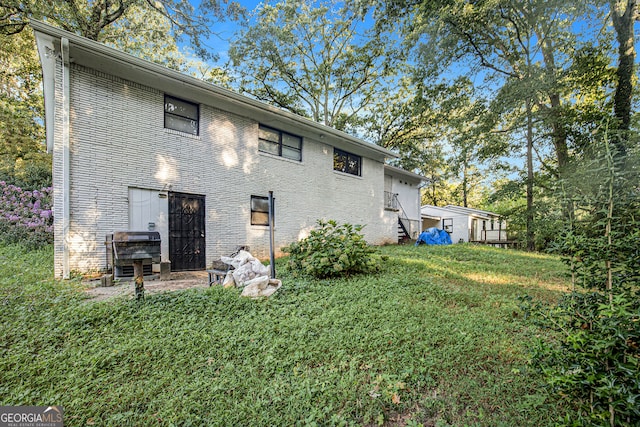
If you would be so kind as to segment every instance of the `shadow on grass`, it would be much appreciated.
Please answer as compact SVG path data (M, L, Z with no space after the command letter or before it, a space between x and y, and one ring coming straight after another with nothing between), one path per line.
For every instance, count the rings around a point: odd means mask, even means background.
M513 315L516 305L513 295L541 287L541 294L555 295L556 290L543 288L562 276L558 272L544 276L546 269L559 269L562 265L555 259L525 258L530 265L518 267L521 254L510 261L508 250L503 253L453 246L449 248L393 247L380 249L390 257L380 275L321 280L293 278L282 272L283 288L269 299L255 300L240 298L238 290L218 287L180 291L149 296L143 303L123 299L87 304L69 295L69 289L47 280L50 258L28 260L35 265L26 282L2 280L2 295L20 295L20 284L28 298L12 298L0 310L4 327L0 352L0 401L10 405L63 404L68 425L294 425L298 424L371 425L386 422L485 426L508 425L531 426L550 425L556 410L545 406L545 394L527 364L527 345L538 331ZM36 304L40 279L46 282L39 292L46 303ZM525 281L534 269L544 278Z

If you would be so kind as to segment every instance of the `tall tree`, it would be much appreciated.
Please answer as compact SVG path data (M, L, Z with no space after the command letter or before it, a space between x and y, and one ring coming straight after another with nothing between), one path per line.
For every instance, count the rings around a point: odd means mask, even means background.
M37 56L33 48L34 42L32 34L27 31L13 36L0 35L0 92L0 179L25 187L42 187L50 184L50 160L44 152L44 133L38 117L42 117L43 102L40 87L41 79Z
M436 10L438 19L428 20L428 24L413 29L426 34L429 44L423 51L432 53L425 59L437 58L438 63L447 64L465 57L474 72L484 68L484 75L489 77L491 85L499 87L506 82L512 85L519 81L524 87L536 89L534 94L529 93L521 99L522 105L530 98L538 115L545 120L549 129L548 133L555 150L558 170L564 168L568 160L567 136L563 116L563 88L560 84L562 72L569 65L567 53L578 43L570 28L577 14L575 5L570 2L540 1L502 1L486 0L478 2L470 2L466 0L455 0ZM520 90L522 95L531 91ZM533 85L532 77L537 80Z
M458 78L451 88L453 95L449 101L445 103L447 131L446 141L450 144L451 150L449 161L458 177L458 184L455 192L458 196L458 204L467 207L473 202L479 202L481 197L482 181L481 175L490 175L487 171L481 168L488 162L496 163L500 157L510 153L511 148L504 139L504 134L495 131L495 115L490 109L490 104L481 98L469 78Z
M399 164L406 169L417 171L430 181L424 188L425 202L431 204L465 204L479 200L481 164L508 153L510 146L506 144L502 133L494 132L494 116L484 101L480 99L469 79L460 77L452 81L433 82L431 78L419 75L417 70L406 70L407 74L415 76L402 78L397 86L381 91L375 104L369 108L365 117L366 128L364 135L373 142L396 151L400 156Z
M570 102L565 98L566 90L563 84L563 77L570 64L571 53L578 44L572 28L573 23L582 10L576 2L539 0L483 0L479 1L453 0L437 2L389 0L390 12L407 20L406 40L418 46L423 65L434 64L439 72L451 64L464 64L476 75L484 76L486 82L503 93L503 98L509 100L509 109L523 112L521 123L528 123L525 130L520 126L511 129L515 132L525 132L527 144L528 192L529 246L533 246L533 167L534 141L541 143L548 139L552 144L556 159L554 172L558 177L568 165L569 157L567 122L564 117Z
M101 36L109 27L123 23L132 10L137 9L145 14L162 16L170 22L173 35L178 37L184 35L188 37L197 54L206 57L211 56L203 42L212 32L211 24L228 16L237 16L242 14L244 10L238 3L225 0L203 0L196 10L190 1L186 0L50 0L46 1L36 0L0 0L0 33L11 35L21 32L26 26L30 18L43 19L68 31L73 32L93 40L101 40Z
M343 130L357 125L361 112L376 99L376 92L393 70L390 52L391 41L380 34L367 27L363 10L352 3L333 0L320 3L308 0L287 0L271 5L266 3L259 6L252 21L247 22L238 39L230 47L230 58L241 78L240 91L287 110L309 117L315 121Z
M614 100L614 110L618 123L618 128L622 135L614 138L614 142L620 155L625 156L627 150L626 143L631 123L631 111L633 92L633 83L635 75L635 39L634 26L638 16L638 9L637 0L610 0L611 17L615 29L618 46L618 56L617 83Z
M118 21L103 29L99 36L99 41L117 49L176 70L193 75L203 80L228 87L228 75L222 68L212 65L211 61L205 61L197 57L190 46L178 46L178 41L173 31L171 20L162 14L156 13L150 13L143 7L139 5L134 5L125 12ZM133 33L137 37L130 37Z

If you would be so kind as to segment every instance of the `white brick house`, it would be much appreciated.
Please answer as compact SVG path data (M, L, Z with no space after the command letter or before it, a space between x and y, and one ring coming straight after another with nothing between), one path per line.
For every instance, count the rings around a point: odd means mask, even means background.
M163 261L171 261L173 270L201 269L245 243L257 257L268 257L269 232L264 224L264 199L272 190L275 198L275 250L306 235L319 218L366 225L363 231L369 243L380 244L397 241L398 213L385 209L385 159L395 157L392 152L333 129L50 26L33 21L42 66L45 98L47 147L53 154L55 257L55 275L67 277L71 271L105 270L106 264L105 235L119 230L153 230L161 232ZM194 259L186 263L180 261L185 254Z

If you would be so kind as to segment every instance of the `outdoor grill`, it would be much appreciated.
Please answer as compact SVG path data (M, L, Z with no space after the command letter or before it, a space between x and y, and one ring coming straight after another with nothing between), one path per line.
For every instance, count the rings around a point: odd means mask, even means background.
M119 231L107 235L105 244L107 247L107 262L108 266L113 268L114 277L132 277L133 275L135 262L142 262L144 274L152 274L152 263L159 263L161 259L161 241L159 232L151 231Z

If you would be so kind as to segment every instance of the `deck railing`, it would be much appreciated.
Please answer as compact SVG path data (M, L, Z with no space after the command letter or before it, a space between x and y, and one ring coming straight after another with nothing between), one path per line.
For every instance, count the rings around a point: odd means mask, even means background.
M481 239L479 240L486 241L504 241L508 240L507 235L507 230L481 230Z

